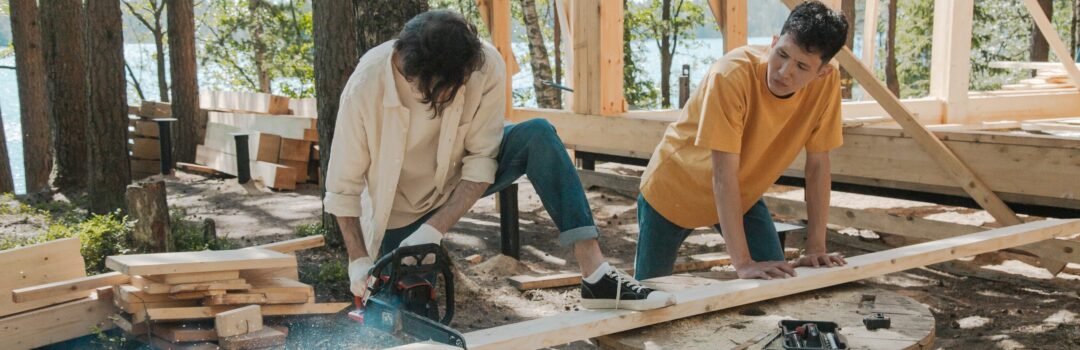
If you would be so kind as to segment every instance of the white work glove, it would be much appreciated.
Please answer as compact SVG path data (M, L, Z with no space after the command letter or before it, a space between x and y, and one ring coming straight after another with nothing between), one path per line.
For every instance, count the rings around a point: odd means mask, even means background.
M427 224L424 224L399 244L399 247L403 247L433 243L441 246L441 241L443 237L442 233L432 226ZM422 259L422 264L433 264L435 261L435 257L433 254L429 254ZM411 257L406 257L401 261L406 265L415 265L415 260Z
M426 244L432 243L441 245L441 241L443 237L442 233L432 226L427 224L424 224L399 244L399 247L403 247Z
M348 267L348 272L350 280L350 291L356 296L361 297L365 297L368 292L367 289L367 282L369 275L369 271L372 267L374 263L372 257L362 257L351 262Z

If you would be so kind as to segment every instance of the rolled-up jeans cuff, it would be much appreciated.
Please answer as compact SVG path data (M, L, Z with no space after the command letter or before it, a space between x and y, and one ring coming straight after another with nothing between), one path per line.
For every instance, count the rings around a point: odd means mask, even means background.
M565 246L570 246L581 240L596 239L599 237L598 227L590 225L591 226L584 226L576 228L560 233L559 238L560 245Z

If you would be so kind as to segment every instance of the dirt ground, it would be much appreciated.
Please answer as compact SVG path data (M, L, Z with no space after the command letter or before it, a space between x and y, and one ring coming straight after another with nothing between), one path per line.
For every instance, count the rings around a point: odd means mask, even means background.
M878 277L860 282L906 295L930 307L936 320L935 349L1080 349L1080 277L1067 272L1052 280L1045 270L1032 266L1036 260L1013 254L997 254L979 259L986 265L979 269L973 262L948 263ZM538 274L578 270L570 249L557 246L557 231L528 182L522 184L520 191L522 262L499 255L499 221L493 196L482 199L451 231L444 244L458 269L457 314L451 325L462 333L578 309L579 291L574 287L519 292L508 284L505 278L522 273ZM180 173L168 180L169 206L183 208L195 219L215 219L218 235L226 235L240 247L294 237L297 226L317 221L320 209L318 190L315 185L303 185L297 191L275 192L251 185L241 186L232 179L205 178L199 175ZM352 348L357 349L382 348L400 343L392 337L359 327L343 314L283 319L290 327L289 348L318 349ZM604 190L590 190L587 195L602 233L601 243L609 262L621 268L631 267L636 248L637 230L634 199ZM994 226L986 212L915 202L834 192L833 205L923 216L930 219ZM903 239L847 228L831 227L829 248L852 256L896 246ZM309 279L331 263L346 259L340 252L326 247L300 252L302 279ZM721 235L710 229L694 233L680 251L684 255L724 250ZM15 215L0 215L0 233L34 234L35 225ZM316 288L319 301L352 300L343 285ZM801 189L776 186L773 194L801 200ZM556 347L560 349L596 349L593 343L581 342ZM485 259L474 267L463 259L477 253ZM641 169L608 167L607 171L635 173ZM799 235L789 236L788 246L801 246ZM1069 272L1076 272L1080 266L1071 265ZM801 223L784 218L776 218L780 221Z

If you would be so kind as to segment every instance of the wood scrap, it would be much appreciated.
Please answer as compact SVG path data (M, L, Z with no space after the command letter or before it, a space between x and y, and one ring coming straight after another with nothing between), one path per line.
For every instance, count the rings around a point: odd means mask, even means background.
M312 236L309 236L271 243L256 246L251 248L265 249L282 253L292 253L299 250L303 250L323 246L325 243L325 238L321 235L316 235Z
M180 162L176 162L176 168L186 171L190 172L201 173L207 175L218 175L222 173L208 166L190 163Z
M159 283L172 284L178 284L204 282L239 279L239 270L227 270L225 271L197 272L193 273L183 273L159 275L145 275L143 277Z
M149 309L147 312L151 320L164 321L170 321L196 319L207 319L212 318L218 313L238 308L235 306L203 306L201 307L187 307L171 308ZM266 305L261 306L263 316L294 315L325 314L331 314L339 312L352 305L352 303L346 302L341 302L337 303L319 303L297 304Z
M295 189L296 179L295 169L282 165L261 161L251 161L249 168L252 179L257 179L267 186L276 189ZM196 162L210 167L220 172L234 176L238 175L237 160L234 155L230 155L198 144L196 152Z
M220 338L219 345L222 349L230 350L247 349L254 349L270 347L284 344L287 337L287 333L271 327L267 327L257 331L235 336Z
M222 312L215 315L215 329L219 337L226 337L245 334L261 330L263 327L261 309L260 305L250 305Z
M213 326L200 324L178 323L164 323L153 326L152 333L157 337L173 343L207 341L214 341L218 340L217 333Z
M112 304L111 287L103 287L89 293L89 296L39 309L20 313L16 315L0 318L0 335L5 349L31 349L92 334L95 329L106 330L112 329L115 325L109 318L118 311ZM4 311L10 310L6 305Z
M139 159L156 160L162 159L161 158L159 139L145 138L133 138L130 146L131 156Z

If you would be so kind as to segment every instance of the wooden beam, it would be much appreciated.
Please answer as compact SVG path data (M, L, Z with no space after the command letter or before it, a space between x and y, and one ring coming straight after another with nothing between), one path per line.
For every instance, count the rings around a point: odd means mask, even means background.
M108 318L119 310L113 305L111 287L103 287L93 292L87 297L7 317L0 318L0 337L3 341L4 348L18 350L36 348L92 334L97 330L105 331L114 328L114 323Z
M945 101L945 113L940 123L962 123L966 122L968 91L971 68L970 57L972 34L973 0L937 1L934 10L934 19L931 61L930 95Z
M109 256L106 260L106 267L130 275L146 275L237 270L257 268L291 267L296 266L296 257L272 251L257 249L184 252Z
M36 286L54 282L71 280L85 277L85 264L80 253L80 242L78 238L68 238L0 251L0 281L0 317L85 297L91 294L91 291L80 290L33 301L16 303L12 292L17 289Z
M223 350L258 349L271 348L285 344L287 336L287 328L280 327L286 331L284 333L275 327L267 327L258 331L236 336L221 338L219 344Z
M874 67L874 59L876 47L878 11L878 0L866 0L865 5L863 22L862 49L862 54L861 58L864 64L869 67Z
M279 189L295 189L297 175L295 169L287 166L263 161L252 160L249 165L249 169L251 174L251 178L259 180L268 187ZM238 173L236 156L224 153L202 145L197 145L196 161L212 168L222 173L236 176Z
M902 216L874 211L830 206L828 222L832 224L926 240L934 240L989 230L981 226L964 225L909 216ZM1011 249L1034 255L1071 263L1080 263L1080 242L1066 239L1051 239ZM807 220L806 202L765 196L764 200L772 213Z
M218 281L235 279L239 278L239 270L233 270L231 271L217 271L207 272L185 273L158 275L152 275L142 276L157 282L167 284L183 284Z
M1044 70L1064 70L1064 66L1062 64L1050 62L1035 62L1013 61L994 61L989 64L989 67L993 68L1010 69L1021 69ZM1080 67L1080 63L1073 63L1074 66Z
M625 113L628 109L624 93L624 76L623 45L625 38L623 37L624 13L621 0L599 0L599 26L598 30L599 40L598 54L599 66L599 91L600 115L609 116Z
M513 103L512 85L513 77L520 69L512 48L511 41L512 36L511 25L512 21L510 0L477 0L478 8L491 36L492 43L499 52L506 67L506 116L509 116Z
M590 310L563 313L548 317L476 331L465 334L465 342L473 350L498 349L535 349L563 344L679 319L719 310L886 274L1054 238L1080 233L1080 220L1046 220L966 235L847 258L848 265L829 268L797 268L797 277L773 280L735 280L674 292L677 304L664 308L640 312L625 310ZM410 349L423 349L428 347L415 345Z
M572 34L569 39L572 43L570 55L573 68L569 76L570 87L574 90L571 101L571 110L578 113L600 115L600 105L599 84L601 80L600 75L599 61L600 53L600 0L574 0L570 6L571 30Z
M12 291L13 298L16 303L20 303L57 297L76 292L91 291L103 287L111 287L115 285L126 283L129 281L129 277L118 272L110 272L102 274L68 280L49 283L36 286L17 289Z

